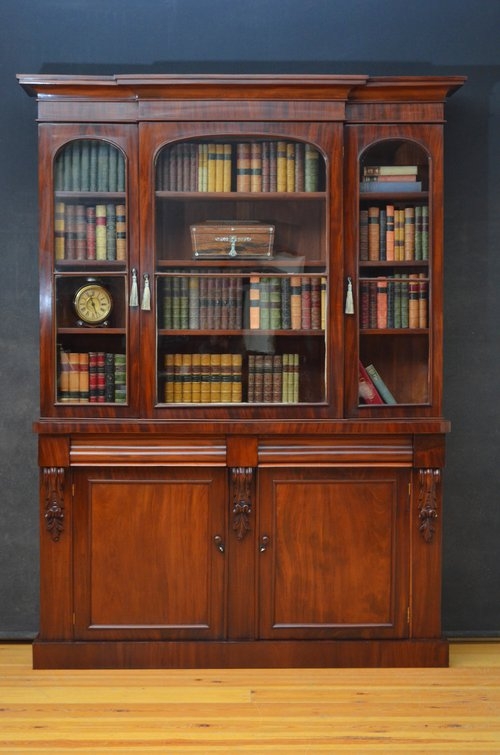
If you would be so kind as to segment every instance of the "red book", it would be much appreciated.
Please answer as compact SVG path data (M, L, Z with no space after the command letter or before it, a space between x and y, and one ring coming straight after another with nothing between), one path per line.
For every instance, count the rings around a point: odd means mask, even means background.
M384 404L384 402L374 385L366 370L359 360L359 397L362 403L369 404Z

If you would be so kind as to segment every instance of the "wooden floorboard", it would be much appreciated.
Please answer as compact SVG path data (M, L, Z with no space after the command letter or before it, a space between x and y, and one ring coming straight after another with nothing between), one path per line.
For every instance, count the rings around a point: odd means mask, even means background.
M196 753L207 755L214 753L355 753L480 753L484 755L500 753L500 643L452 643L450 669L359 669L207 670L33 671L31 667L31 647L26 644L0 644L0 753L11 755L20 753L89 755L137 753Z

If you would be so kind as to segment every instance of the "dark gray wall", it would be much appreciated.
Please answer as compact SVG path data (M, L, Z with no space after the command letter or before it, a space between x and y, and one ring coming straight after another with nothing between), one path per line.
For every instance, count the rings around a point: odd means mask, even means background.
M31 637L38 625L38 551L36 443L30 428L38 407L37 280L37 196L35 104L16 84L15 73L218 72L273 72L468 75L468 84L448 102L446 136L446 275L445 352L446 416L452 420L445 485L444 586L444 628L450 635L500 634L500 503L500 414L498 398L500 301L500 106L500 3L494 0L421 0L404 4L395 0L94 0L0 0L0 209L1 288L0 296L0 638Z

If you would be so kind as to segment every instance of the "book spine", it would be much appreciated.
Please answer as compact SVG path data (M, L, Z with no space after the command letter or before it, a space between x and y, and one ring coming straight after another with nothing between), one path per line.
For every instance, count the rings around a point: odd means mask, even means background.
M92 260L96 258L96 210L95 206L88 206L86 209L86 257L88 260Z
M429 256L429 208L425 204L422 208L422 260L428 260Z
M108 166L107 191L112 192L118 192L118 154L116 148L108 144ZM83 151L82 153L82 176L83 174Z
M389 262L395 259L395 252L394 250L395 238L394 234L395 230L395 221L394 217L395 209L393 205L386 205L386 258Z
M210 403L221 403L221 354L210 354Z
M380 176L384 175L395 176L407 174L417 175L418 171L418 165L375 165L373 166L365 166L362 173L366 176Z
M108 203L106 207L106 260L112 261L116 259L116 208L114 204Z
M311 294L310 297L311 319L310 326L312 330L320 330L322 326L321 287L321 278L315 276L310 279Z
M114 403L115 399L115 369L114 354L106 351L105 356L105 403Z
M201 355L195 353L191 355L191 399L192 403L201 403Z
M408 288L409 288L408 303L408 327L414 329L419 327L419 301L420 287L418 274L410 274Z
M249 325L250 329L258 329L261 327L260 322L260 278L257 276L251 276L249 286Z
M64 232L65 242L65 259L71 260L76 258L76 209L74 205L70 204L66 204L65 207Z
M127 244L126 221L126 207L123 203L116 206L116 259L120 261L125 261L127 256Z
M377 314L377 329L383 329L387 328L387 278L379 278L376 283L377 287L377 300L376 304Z
M296 167L295 152L295 143L287 143L286 160L287 169L286 182L286 192L295 192L295 171Z
M290 300L291 322L291 330L300 330L302 321L302 311L301 280L300 276L291 276L290 283Z
M175 378L174 361L174 354L164 354L164 376L165 380L164 385L164 402L169 404L174 403L174 382Z
M250 191L255 193L256 192L262 192L262 144L259 142L252 142L250 150Z
M89 191L94 192L98 190L98 160L99 142L96 140L92 140L90 144L89 165Z
M281 328L288 331L291 327L291 282L290 277L283 277L280 282L281 290Z
M192 403L192 354L183 354L182 353L180 363L181 398L182 403Z
M270 142L265 140L262 144L262 184L261 191L267 193L270 191Z
M65 403L69 401L69 375L70 369L69 352L60 348L58 355L59 363L58 388L58 401Z
M127 397L127 393L126 386L127 382L126 375L126 354L122 353L116 353L114 356L115 382L115 403L126 403Z
M97 191L102 192L106 192L109 190L108 175L109 171L108 164L108 157L109 153L107 144L103 142L98 142L97 165Z
M214 143L208 143L208 168L207 191L211 193L216 192L217 188L216 184L217 150L217 145Z
M411 261L415 259L415 209L412 205L404 208L404 260Z
M271 330L278 330L282 328L282 323L281 312L282 308L281 297L281 280L277 277L274 276L269 279L269 324Z
M198 330L200 327L200 278L193 276L188 279L188 317L189 329L194 330Z
M54 221L55 251L55 257L56 261L66 259L65 238L65 206L64 202L55 202Z
M287 192L287 144L283 141L277 141L277 192Z
M86 256L86 210L85 206L81 204L77 204L74 208L74 233L75 245L74 250L76 260L84 260Z
M232 144L224 144L223 147L223 186L222 190L225 192L230 192L232 187Z
M262 390L262 399L264 403L272 403L273 397L273 357L270 353L263 356L263 376L262 381L263 385Z
M369 257L368 247L369 249L369 218L367 209L360 209L359 228L359 257L360 261L368 261Z
M89 401L92 403L96 403L98 400L98 357L97 352L91 351L93 352L89 352Z
M380 224L379 220L380 214L380 210L378 206L371 206L368 210L368 259L371 261L378 261L380 257Z
M278 143L275 141L271 141L269 144L269 192L277 192L277 157Z
M286 353L282 355L282 403L290 403L290 371L289 354Z
M305 147L304 143L298 142L294 144L295 152L295 192L305 192Z
M231 403L241 403L242 399L242 358L241 354L232 354L231 355Z
M106 260L106 205L100 204L95 207L96 225L96 260Z
M319 153L312 145L306 144L305 147L305 192L314 192L318 191L319 185Z
M249 354L247 362L247 403L255 403L255 354Z
M419 274L419 285L418 287L419 291L418 295L419 307L419 316L418 327L426 329L428 326L428 281L424 273Z
M274 354L272 358L272 403L281 403L282 395L282 381L283 375L282 360L282 356Z
M210 354L201 353L201 382L200 391L201 403L210 403L211 397L211 359Z
M380 405L385 403L377 390L365 368L361 362L359 362L358 369L359 393L359 398L362 403Z
M366 372L370 377L378 392L386 404L397 404L396 400L376 369L372 364L366 366Z
M260 330L270 330L270 280L267 276L260 279Z
M311 279L308 275L301 278L301 329L306 330L311 330Z
M251 184L251 147L250 143L237 143L237 161L236 172L237 192L249 192Z
M327 287L327 278L322 275L320 284L321 304L321 330L325 331L327 326L327 310L328 306Z

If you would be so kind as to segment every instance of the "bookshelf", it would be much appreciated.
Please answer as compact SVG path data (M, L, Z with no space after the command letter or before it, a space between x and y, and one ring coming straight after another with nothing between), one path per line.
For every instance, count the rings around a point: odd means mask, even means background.
M282 76L18 76L21 86L37 100L40 190L40 418L34 423L39 443L41 607L40 631L32 649L34 667L402 666L446 665L449 651L440 627L441 479L448 422L442 416L443 135L445 100L465 82L462 77Z

